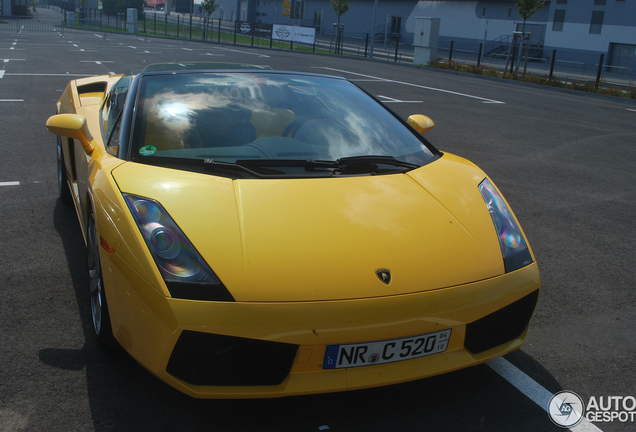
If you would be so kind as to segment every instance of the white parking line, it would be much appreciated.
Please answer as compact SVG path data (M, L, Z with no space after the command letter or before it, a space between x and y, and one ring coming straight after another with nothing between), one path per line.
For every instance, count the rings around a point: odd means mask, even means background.
M385 82L400 84L424 89L460 96L479 100L485 103L501 104L505 104L505 102L489 99L467 94L452 91L420 85L388 79L373 76L369 75L361 74L349 71L342 70L326 67L312 67L312 68L329 70L342 73L374 79L378 81Z
M3 78L4 74L5 74L5 70L0 70L0 79Z
M534 402L545 411L547 416L550 401L553 395L547 390L541 386L527 375L501 356L486 363L490 368L496 372ZM578 425L569 429L574 432L601 432L601 430L586 419L584 417Z
M99 65L103 64L104 63L114 63L114 61L94 61L80 60L80 63L95 63Z
M227 48L218 48L219 50L223 50L233 52L250 55L254 55L258 57L269 58L270 58L270 56L258 53L254 53L238 50L231 49Z
M24 102L24 99L0 99L0 102Z
M421 103L424 101L406 101L388 97L387 96L379 95L378 96L378 97L383 99L382 102L385 103Z
M20 182L18 181L12 181L8 182L0 182L0 187L5 186L16 186L20 185Z

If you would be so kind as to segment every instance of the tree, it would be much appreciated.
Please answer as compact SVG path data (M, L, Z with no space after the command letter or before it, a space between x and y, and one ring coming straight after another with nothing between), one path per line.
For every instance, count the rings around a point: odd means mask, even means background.
M219 8L220 4L216 4L216 0L203 0L202 4L202 9L210 16Z
M207 26L210 20L210 16L219 8L220 4L217 4L216 0L203 0L202 4L201 5L203 10L207 13L208 17L204 19L204 41L206 36L205 35L207 28ZM210 38L212 38L213 37L211 33Z
M533 15L544 6L544 1L536 0L515 0L516 5L520 16L523 20L522 32L525 32L525 28L526 20Z
M342 48L343 32L341 31L340 22L341 16L345 14L349 10L350 6L348 3L348 0L330 0L332 7L338 18L337 22L336 43L336 53L342 53Z
M337 23L339 29L340 19L342 15L343 15L349 10L350 6L348 3L348 0L330 0L330 2L336 15L337 15L338 19Z
M516 5L520 16L523 20L522 31L522 38L526 39L525 38L525 32L526 20L533 15L544 6L544 1L536 0L515 0ZM526 53L524 69L524 76L525 76L527 65L527 57L529 42L527 39L526 46ZM519 60L521 57L521 49L519 51ZM517 72L519 67L519 62L517 62Z

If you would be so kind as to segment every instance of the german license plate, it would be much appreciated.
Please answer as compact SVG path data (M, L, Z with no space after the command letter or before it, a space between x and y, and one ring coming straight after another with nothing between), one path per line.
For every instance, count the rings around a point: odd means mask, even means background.
M395 339L371 342L331 345L327 346L322 369L348 368L395 362L432 355L446 351L451 333L451 328L441 331Z

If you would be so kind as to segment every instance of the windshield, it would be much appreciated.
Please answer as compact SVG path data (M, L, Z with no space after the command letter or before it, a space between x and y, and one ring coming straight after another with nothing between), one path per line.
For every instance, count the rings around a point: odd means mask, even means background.
M347 158L348 164L360 157L362 164L377 166L388 165L408 170L426 163L434 156L422 139L414 134L380 104L348 81L326 77L273 73L183 73L143 76L140 83L130 158L135 161L191 170L197 161L213 164L249 166L251 170L276 174L299 173L297 167L302 166L305 173L332 170L337 165L321 164L315 162L336 162Z

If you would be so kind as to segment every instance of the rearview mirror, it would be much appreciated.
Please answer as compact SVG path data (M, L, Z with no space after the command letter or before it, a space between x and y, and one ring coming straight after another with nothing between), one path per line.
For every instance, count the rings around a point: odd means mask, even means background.
M432 129L435 125L432 119L424 115L416 114L408 117L408 124L421 134L422 134Z
M86 153L90 155L94 149L93 138L87 126L85 117L77 114L58 114L49 118L46 123L47 129L54 134L64 136L69 138L76 139L80 141Z

